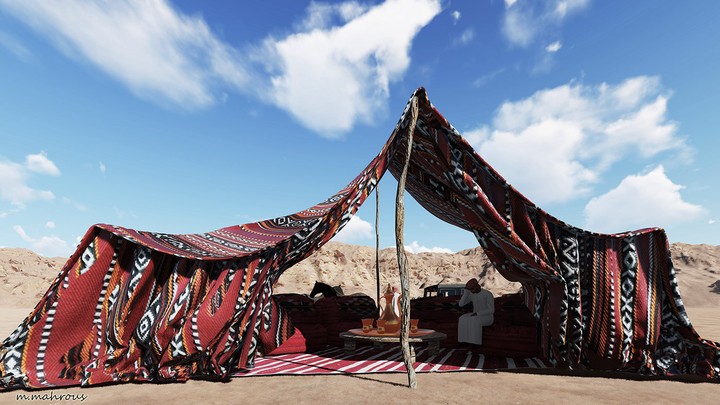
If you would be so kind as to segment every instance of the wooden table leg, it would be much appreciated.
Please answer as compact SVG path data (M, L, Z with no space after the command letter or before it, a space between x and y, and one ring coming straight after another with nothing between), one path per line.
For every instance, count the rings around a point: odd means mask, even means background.
M350 339L345 339L344 342L344 350L346 355L350 355L355 353L356 346L356 342L354 340Z
M409 346L410 352L410 362L414 364L416 361L416 354L414 346L414 344L410 344Z

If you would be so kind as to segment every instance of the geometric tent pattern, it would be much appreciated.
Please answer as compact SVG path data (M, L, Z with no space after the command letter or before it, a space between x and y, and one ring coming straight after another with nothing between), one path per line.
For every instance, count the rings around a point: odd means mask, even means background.
M35 308L0 348L0 389L52 387L134 381L172 382L196 378L224 379L254 364L261 328L271 330L271 288L284 271L312 254L342 229L374 189L387 169L397 178L404 164L411 119L409 103L386 144L368 166L342 190L319 204L291 215L199 234L170 235L103 224L92 226ZM543 355L551 365L576 369L610 369L657 375L691 374L720 380L720 344L700 338L692 326L683 306L665 232L659 227L612 235L592 233L567 224L546 213L518 192L482 159L430 102L422 87L411 96L418 100L418 117L414 130L406 190L425 208L440 219L473 233L500 274L523 285L526 304L539 322Z
M257 359L255 367L250 370L239 370L232 377L242 377L288 375L358 374L381 373L407 373L400 349L397 345L377 349L370 346L359 348L354 354L346 354L342 347L329 347L318 352L274 355ZM538 369L549 367L538 357L509 357L488 355L470 352L462 349L442 348L431 356L425 347L417 347L416 361L412 366L417 373L426 372L484 371L493 370Z

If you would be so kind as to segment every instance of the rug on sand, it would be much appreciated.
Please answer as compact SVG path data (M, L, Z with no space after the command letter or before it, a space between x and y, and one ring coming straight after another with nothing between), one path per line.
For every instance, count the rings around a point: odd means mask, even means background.
M261 357L257 358L253 369L238 371L232 375L236 377L278 375L354 374L375 373L406 372L399 346L377 348L367 346L358 348L354 354L345 354L343 348L329 348L313 353L300 353ZM418 349L414 366L416 372L440 372L496 370L527 368L547 368L546 362L538 358L520 358L489 356L460 349L442 349L435 355L428 355L427 348L423 347Z

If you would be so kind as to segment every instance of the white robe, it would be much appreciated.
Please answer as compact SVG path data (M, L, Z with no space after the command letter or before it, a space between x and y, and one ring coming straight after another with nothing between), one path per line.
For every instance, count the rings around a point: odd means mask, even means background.
M477 293L473 293L465 289L458 305L463 306L471 302L473 305L473 313L464 314L459 318L458 325L458 342L464 342L478 345L482 345L482 327L492 325L494 318L494 298L491 292L484 289Z

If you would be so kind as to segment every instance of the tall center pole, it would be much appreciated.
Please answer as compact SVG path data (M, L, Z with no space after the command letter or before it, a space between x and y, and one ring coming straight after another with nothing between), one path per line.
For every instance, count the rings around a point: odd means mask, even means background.
M411 101L411 121L408 128L407 147L403 169L399 179L396 198L396 251L400 276L401 292L401 317L400 340L404 363L407 370L409 387L413 389L417 386L415 370L411 361L411 353L408 339L409 335L410 313L409 278L407 267L407 259L404 247L404 196L405 184L411 156L413 141L413 136L418 116L418 101L416 95Z

